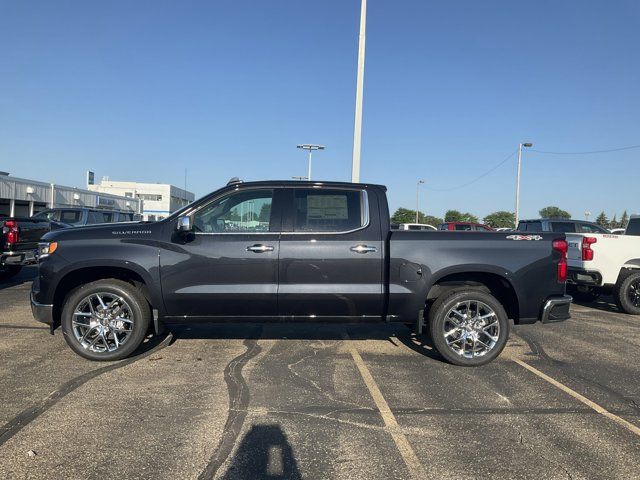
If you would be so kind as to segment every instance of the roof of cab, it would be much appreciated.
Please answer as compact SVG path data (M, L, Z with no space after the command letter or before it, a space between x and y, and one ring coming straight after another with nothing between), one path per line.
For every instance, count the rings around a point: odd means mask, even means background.
M387 191L386 186L378 184L364 183L357 183L333 181L317 181L295 180L271 180L244 182L239 180L228 184L230 186L272 186L295 187L328 187L357 188L378 188Z

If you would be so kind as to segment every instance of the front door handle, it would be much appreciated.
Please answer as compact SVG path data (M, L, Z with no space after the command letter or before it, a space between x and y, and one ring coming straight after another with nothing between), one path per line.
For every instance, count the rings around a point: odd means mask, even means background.
M363 254L371 252L377 252L377 248L373 246L364 245L359 245L353 246L349 249L353 252Z
M269 252L274 250L274 247L272 246L260 244L255 244L250 246L246 247L246 250L249 251L256 253L260 253Z

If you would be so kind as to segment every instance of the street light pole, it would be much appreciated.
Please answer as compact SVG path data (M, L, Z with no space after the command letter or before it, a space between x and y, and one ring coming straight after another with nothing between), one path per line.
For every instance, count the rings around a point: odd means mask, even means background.
M519 144L518 155L517 172L516 187L515 210L515 227L517 228L519 221L519 205L520 187L521 167L522 149L523 147L528 148L532 147L534 144L527 142Z
M362 114L363 92L364 69L365 55L366 29L366 12L367 0L361 0L361 10L360 23L359 42L357 72L356 95L355 110L354 133L353 143L352 164L352 172L351 181L357 184L360 180L360 166L361 144Z
M419 185L424 184L424 180L418 180L416 186L416 206L415 219L415 223L419 223Z
M296 146L299 149L308 150L308 171L307 180L311 181L311 172L312 152L315 150L324 150L326 146L311 144L301 144Z

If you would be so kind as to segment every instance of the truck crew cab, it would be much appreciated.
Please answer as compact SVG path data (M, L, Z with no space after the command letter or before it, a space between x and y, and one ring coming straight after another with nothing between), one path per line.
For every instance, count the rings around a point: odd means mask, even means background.
M225 187L193 203L160 222L73 228L47 234L40 248L39 274L32 286L31 301L34 317L56 329L60 324L67 343L76 353L93 360L116 360L130 355L151 329L158 330L158 324L199 320L265 321L274 319L292 321L378 321L428 325L435 347L451 363L473 366L484 364L498 356L507 342L511 319L518 324L567 320L571 298L565 295L567 245L563 234L548 233L531 236L479 232L391 231L385 186L334 182L273 181L244 183L234 180Z

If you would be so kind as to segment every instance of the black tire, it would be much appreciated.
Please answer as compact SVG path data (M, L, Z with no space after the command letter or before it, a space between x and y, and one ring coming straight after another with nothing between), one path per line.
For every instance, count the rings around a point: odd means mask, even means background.
M600 296L600 292L593 287L584 286L568 285L567 288L567 293L573 297L577 301L585 303L591 303L597 300Z
M103 279L80 286L71 292L64 301L61 322L62 331L66 342L77 354L85 358L96 361L113 361L125 358L135 351L143 341L147 333L151 318L150 306L141 291L129 283L115 279ZM98 352L84 346L76 336L73 329L73 312L91 295L105 293L121 297L126 303L130 310L131 318L133 322L129 335L124 343L111 352L104 351Z
M636 315L640 315L640 272L636 272L628 275L617 285L614 291L614 297L617 304L621 310L628 314Z
M510 323L504 308L497 299L485 291L469 289L457 289L449 292L436 300L429 311L429 328L433 344L439 353L450 363L461 366L479 366L489 363L501 353L505 346L509 336ZM445 325L451 323L456 316L450 314L451 310L464 302L476 302L476 314L479 314L479 305L483 304L492 311L494 316L489 318L496 323L498 328L496 341L489 341L482 335L483 341L487 342L492 346L489 350L480 356L475 356L475 343L472 343L472 358L468 358L462 354L462 348L466 348L468 343L466 339L457 343L458 347L450 346L445 339ZM462 334L466 331L461 328ZM465 346L459 348L460 344Z
M19 274L22 269L22 265L0 265L0 281L5 281L10 279Z

